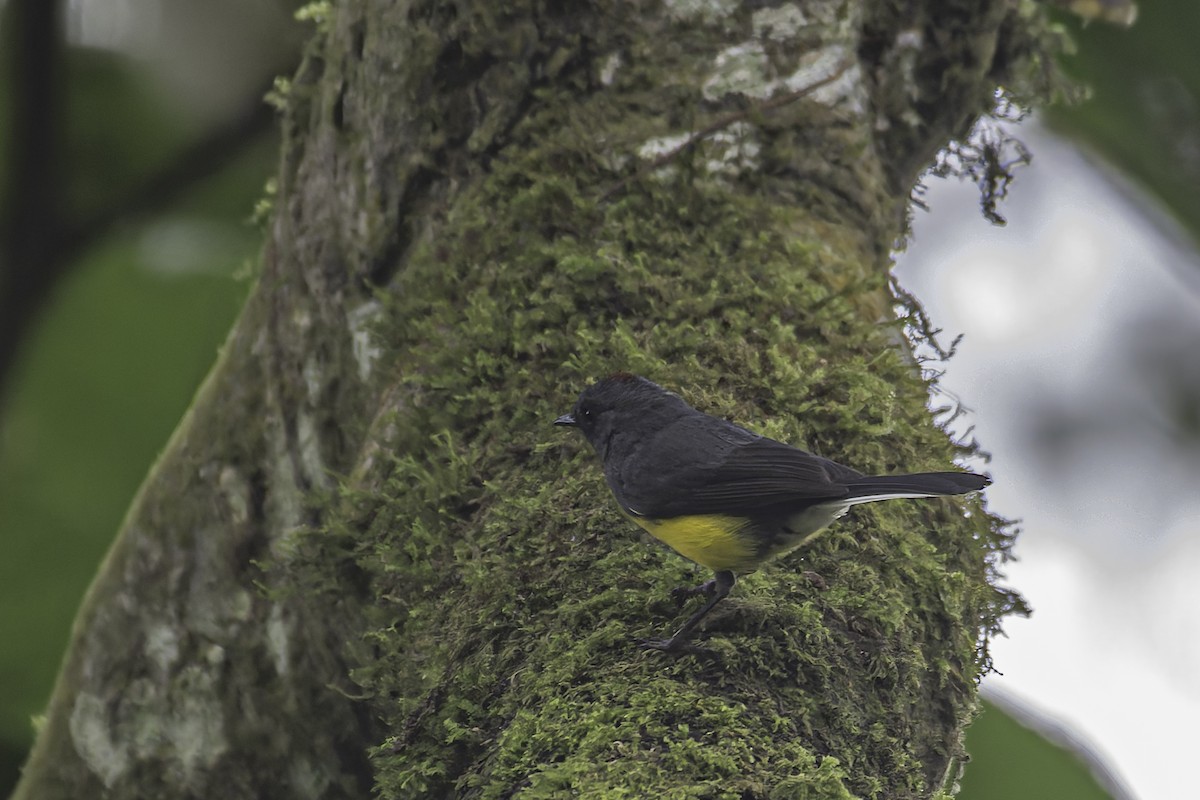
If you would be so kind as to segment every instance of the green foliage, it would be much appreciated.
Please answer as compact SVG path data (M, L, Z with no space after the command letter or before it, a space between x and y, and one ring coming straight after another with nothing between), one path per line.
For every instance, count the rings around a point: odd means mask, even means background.
M1187 0L1138 4L1138 19L1129 29L1106 24L1086 24L1070 14L1061 14L1064 27L1079 46L1062 60L1064 70L1091 89L1087 102L1049 108L1047 118L1054 127L1098 150L1109 161L1151 191L1196 238L1200 239L1200 164L1194 145L1200 132L1200 65L1194 57L1195 32L1200 24L1200 6Z
M322 26L326 25L332 9L332 4L326 0L315 0L314 2L310 2L298 8L294 15L297 20L311 22L318 26Z
M979 717L969 730L967 741L972 757L963 777L961 800L1008 800L1021 797L1051 797L1063 800L1109 800L1113 795L1103 788L1082 760L1075 754L1060 746L1051 744L1039 733L1022 725L994 704L985 700Z
M354 676L391 732L376 754L379 791L386 797L590 797L769 798L911 797L929 793L942 780L927 767L962 754L959 742L940 733L965 723L974 708L974 682L984 662L978 631L992 629L1015 600L986 583L1007 540L1002 523L980 513L965 519L946 502L862 511L807 549L743 581L701 636L705 652L676 658L638 649L636 638L663 634L681 613L667 598L667 587L702 579L685 561L643 538L618 515L585 444L550 426L588 382L622 368L680 390L695 405L868 470L943 468L961 451L928 420L926 381L897 347L899 323L870 323L862 303L888 305L886 277L862 249L861 236L815 225L794 207L681 178L667 186L650 180L606 204L586 177L602 173L597 154L576 151L564 122L550 110L516 134L526 149L507 149L488 175L458 198L437 235L419 244L394 282L378 338L390 354L398 404L386 477L371 492L345 488L344 512L308 538L317 590L377 597L377 616ZM323 567L332 558L346 565L331 587Z
M218 175L199 184L171 205L170 214L144 227L128 222L87 251L56 291L40 323L31 330L16 367L0 421L0 537L6 545L0 568L0 739L13 760L0 756L0 795L7 794L31 738L31 715L43 711L77 607L138 486L191 399L237 314L249 286L229 280L233 270L256 252L258 235L242 222L276 158L277 144L266 136ZM65 98L68 131L63 168L67 211L85 214L117 202L195 133L163 109L151 86L122 57L106 52L71 47L66 53L70 92ZM12 91L0 80L0 96Z

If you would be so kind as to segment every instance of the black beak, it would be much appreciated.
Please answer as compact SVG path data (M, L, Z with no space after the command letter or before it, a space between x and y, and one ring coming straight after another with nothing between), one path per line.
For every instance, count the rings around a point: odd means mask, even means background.
M573 415L568 413L557 418L553 424L558 425L572 426L576 425L576 421Z

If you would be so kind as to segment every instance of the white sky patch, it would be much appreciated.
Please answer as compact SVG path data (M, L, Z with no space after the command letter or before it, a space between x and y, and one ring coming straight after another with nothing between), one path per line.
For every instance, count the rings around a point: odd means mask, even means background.
M1011 237L1002 237L991 246L978 248L979 240L961 241L960 267L946 272L941 289L952 309L951 324L961 325L970 320L972 333L991 343L1008 345L1021 340L1041 342L1049 335L1090 336L1088 320L1119 269L1120 247L1112 231L1103 228L1093 231L1093 222L1081 211L1064 207L1053 229L1043 229L1024 243L1015 242ZM1030 258L1030 247L1040 252L1042 257Z
M992 227L980 216L976 186L931 178L927 198L932 213L916 213L912 241L896 267L903 285L921 299L935 324L946 329L944 340L965 332L958 355L946 365L942 385L974 411L964 420L993 455L988 503L998 514L1023 520L1016 561L1005 566L1009 583L1024 594L1035 611L1030 620L1011 619L991 649L1001 675L984 679L1067 725L1078 728L1139 798L1194 797L1195 720L1200 717L1200 678L1193 666L1200 657L1195 609L1200 606L1200 492L1196 492L1194 455L1162 433L1162 422L1140 411L1153 401L1126 344L1138 333L1141 348L1167 347L1144 332L1148 320L1188 328L1200 315L1196 289L1200 258L1166 222L1145 216L1154 203L1133 188L1108 181L1075 149L1027 123L1016 131L1038 158L1021 172L1003 209L1009 225ZM1082 445L1061 452L1051 470L1037 454L1038 431L1029 411L1044 402L1097 414L1118 414ZM1177 358L1179 370L1195 368Z

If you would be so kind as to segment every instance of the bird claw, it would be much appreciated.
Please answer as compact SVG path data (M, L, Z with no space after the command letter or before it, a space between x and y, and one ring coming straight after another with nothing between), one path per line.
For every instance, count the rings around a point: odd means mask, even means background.
M637 640L638 645L643 649L679 654L712 654L709 650L686 640L677 641L673 638L669 639L659 639L647 638Z
M674 638L666 639L662 639L646 638L637 640L639 645L642 649L656 650L664 652L693 652L700 649L686 641L678 641Z

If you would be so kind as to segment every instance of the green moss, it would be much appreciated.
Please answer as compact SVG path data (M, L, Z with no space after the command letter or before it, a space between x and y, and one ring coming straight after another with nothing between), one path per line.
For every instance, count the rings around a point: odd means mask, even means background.
M877 322L893 303L874 241L858 225L836 226L772 185L730 188L694 174L636 180L609 201L611 153L591 150L602 137L577 135L579 128L614 111L605 98L569 103L546 90L485 174L463 188L432 234L415 243L386 293L387 319L378 332L397 399L385 477L368 492L346 489L344 508L311 543L343 566L335 591L371 594L378 610L354 676L390 733L375 755L379 793L385 797L907 798L932 794L961 750L960 731L975 707L975 682L986 661L980 638L1015 601L988 584L1008 537L1001 522L978 512L966 518L948 501L862 509L805 549L744 580L700 634L704 652L676 657L640 650L635 640L668 632L680 617L667 589L708 577L643 536L618 514L587 445L550 425L587 383L616 370L633 370L680 392L697 406L868 471L942 469L963 451L929 420L929 384L900 349L900 322ZM782 139L773 142L772 157L804 161ZM883 198L866 170L862 191Z

